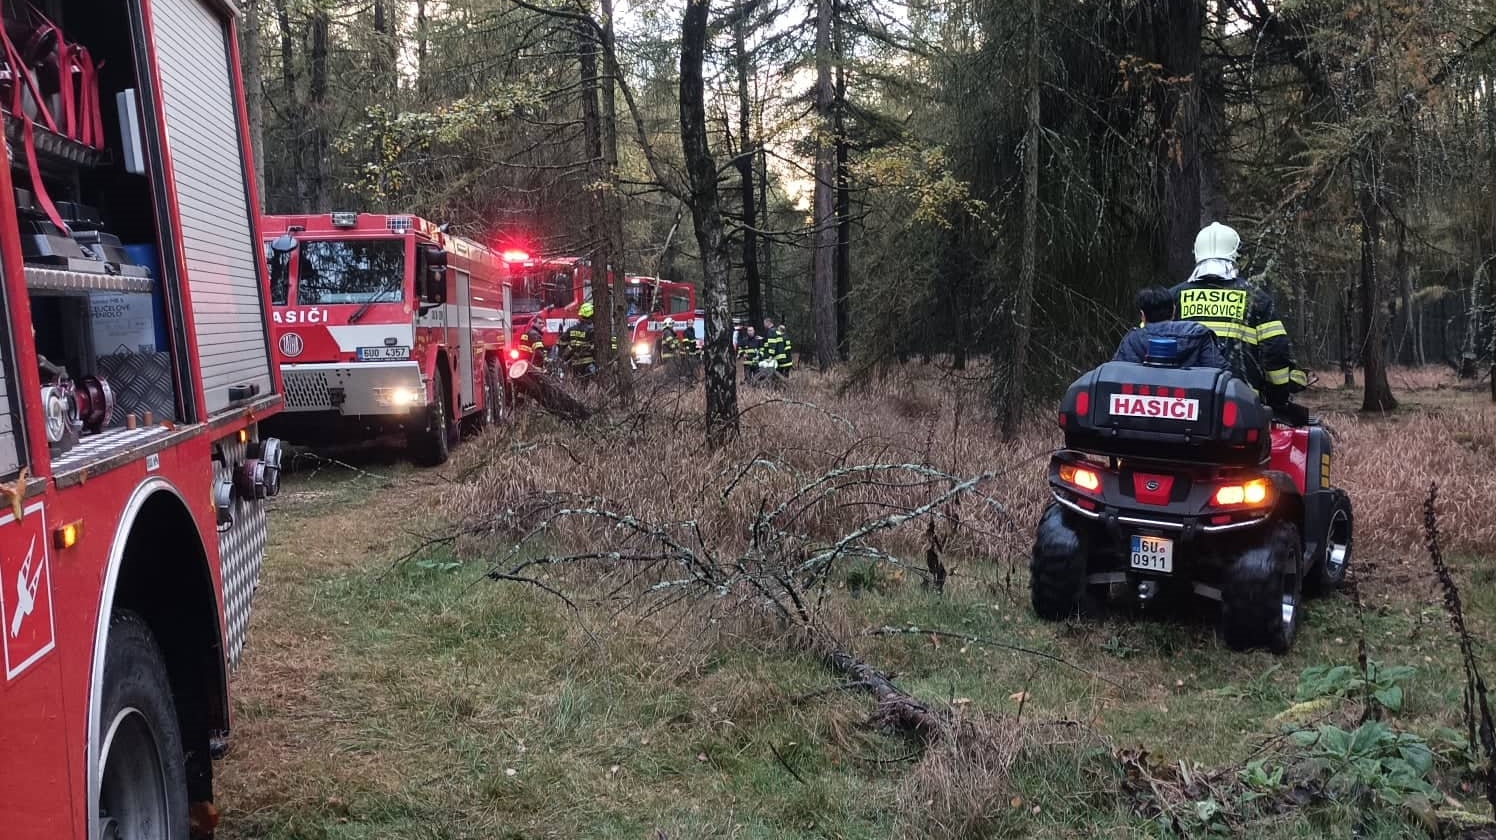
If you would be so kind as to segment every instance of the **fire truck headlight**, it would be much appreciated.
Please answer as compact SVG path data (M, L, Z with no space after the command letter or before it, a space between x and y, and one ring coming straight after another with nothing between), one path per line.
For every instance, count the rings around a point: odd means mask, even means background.
M391 390L390 398L393 405L401 407L408 407L420 404L422 395L414 389L402 387Z
M633 344L633 353L636 359L641 360L648 360L652 355L652 349L648 342L640 341Z

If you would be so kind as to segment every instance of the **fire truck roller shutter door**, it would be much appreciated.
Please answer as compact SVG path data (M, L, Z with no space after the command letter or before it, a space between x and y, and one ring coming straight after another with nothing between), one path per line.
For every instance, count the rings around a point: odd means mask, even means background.
M177 189L182 240L208 414L229 408L231 387L242 384L257 385L260 396L271 393L272 383L257 264L261 249L253 235L246 168L241 145L239 111L231 70L227 23L206 0L152 0L151 21L159 44L156 52L168 138L167 148ZM183 139L182 148L174 148L172 138Z

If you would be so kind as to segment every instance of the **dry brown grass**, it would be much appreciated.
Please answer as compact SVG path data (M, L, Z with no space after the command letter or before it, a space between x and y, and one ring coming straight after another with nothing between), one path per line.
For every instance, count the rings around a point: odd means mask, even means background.
M1011 446L997 441L978 388L915 377L841 395L835 379L799 373L790 388L778 392L751 390L741 393L742 434L725 450L709 452L703 443L701 395L695 392L663 392L629 417L576 430L531 413L507 434L493 435L468 450L468 479L448 490L442 506L466 524L505 522L515 538L556 507L558 490L570 504L629 514L643 522L667 524L684 540L705 541L704 549L732 556L747 551L763 521L804 539L804 546L825 546L861 524L919 507L951 489L952 480L992 474L934 514L946 558L1012 559L1013 545L1024 543L1045 499L1042 477L1045 456L1060 439L1051 424L1036 419L1033 432ZM551 550L617 545L617 528L594 522L552 528L546 535ZM928 539L924 522L918 521L872 538L867 543L893 557L922 560Z

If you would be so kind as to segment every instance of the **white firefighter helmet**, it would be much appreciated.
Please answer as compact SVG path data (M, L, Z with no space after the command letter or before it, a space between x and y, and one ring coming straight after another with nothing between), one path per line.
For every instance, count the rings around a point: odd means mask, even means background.
M1198 233L1194 246L1194 257L1197 263L1213 259L1236 261L1241 241L1236 231L1230 227L1214 221Z
M672 329L677 325L673 318L668 317L663 320L663 327L666 329Z

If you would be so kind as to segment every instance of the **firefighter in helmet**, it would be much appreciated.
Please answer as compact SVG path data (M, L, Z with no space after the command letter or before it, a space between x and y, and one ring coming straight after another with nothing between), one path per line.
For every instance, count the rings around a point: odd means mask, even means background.
M660 361L669 364L676 358L680 351L679 338L675 330L675 321L668 317L663 321L660 342Z
M1212 223L1198 233L1194 247L1196 266L1190 277L1172 289L1179 319L1198 322L1214 332L1222 354L1233 371L1252 385L1267 404L1275 408L1287 408L1291 394L1306 387L1306 374L1294 364L1291 345L1283 323L1277 316L1272 296L1266 288L1254 288L1238 275L1236 263L1241 239L1234 229L1219 223Z
M594 327L593 323L594 307L592 301L584 301L578 311L579 319L566 332L566 360L572 374L577 377L584 379L595 373L595 354L593 345Z
M764 358L773 358L777 364L775 370L778 375L787 378L793 366L792 345L782 325L778 325L771 319L766 318L764 323L765 331L762 351Z

